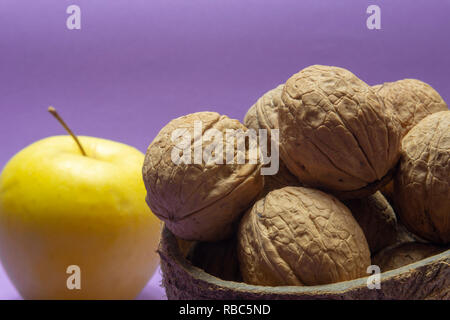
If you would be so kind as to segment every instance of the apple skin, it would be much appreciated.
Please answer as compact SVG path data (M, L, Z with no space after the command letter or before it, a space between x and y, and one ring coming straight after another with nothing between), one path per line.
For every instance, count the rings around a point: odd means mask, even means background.
M144 156L141 152L129 146L113 141L90 137L78 137L88 156L83 156L71 136L56 136L41 140L27 147L14 156L5 167L0 177L0 259L9 277L24 299L133 299L138 295L154 272L159 262L156 251L160 235L160 221L152 214L145 201L146 192L141 174ZM66 283L69 275L66 271L69 265L78 265L81 271L81 290L68 290Z

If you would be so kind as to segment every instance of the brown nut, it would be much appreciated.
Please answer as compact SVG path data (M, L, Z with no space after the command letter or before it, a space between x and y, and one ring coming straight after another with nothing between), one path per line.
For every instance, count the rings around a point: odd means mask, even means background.
M400 136L399 125L396 119L370 87L348 70L336 67L314 65L305 69L294 75L286 82L282 95L284 104L279 109L280 141L280 154L282 159L292 173L298 177L301 183L331 192L342 199L364 197L373 193L382 185L390 180L389 176L399 157Z
M419 243L413 242L405 243L398 246L388 248L380 252L373 257L372 264L380 267L381 272L385 272L391 270L396 269L421 260L444 251L444 248L442 248L428 244Z
M278 109L283 103L281 97L284 85L282 84L264 94L248 111L244 119L244 124L250 129L257 131L260 129L266 129L270 138L271 129L279 129L278 122ZM296 176L290 173L290 172L284 163L280 159L278 172L274 175L266 175L264 189L262 196L264 196L269 192L273 190L287 186L299 186L301 185Z
M232 237L228 239L216 242L197 242L191 249L187 258L195 266L202 269L209 274L224 280L231 281L242 281L240 273L237 255L236 241L237 241L236 237Z
M406 135L409 130L417 124L420 120L433 113L447 110L447 105L438 92L434 90L431 86L419 80L413 79L406 79L397 81L385 83L381 85L372 86L372 89L380 96L387 107L390 108L399 121L401 128L401 133L402 137ZM386 196L388 200L392 202L394 198L393 193L394 192L393 181L381 188L382 193Z
M281 96L284 86L284 84L282 84L273 89L267 92L260 98L257 101L249 110L244 118L244 125L248 128L256 130L261 129L265 129L269 131L269 133L271 129L279 129L278 120L278 109L283 103Z
M396 246L405 243L413 242L429 244L429 241L428 241L409 231L401 222L397 220L397 231L398 231L397 235L397 239L395 245Z
M251 204L262 190L264 182L263 177L260 173L261 165L258 160L254 165L249 162L249 152L253 152L252 147L245 147L245 164L238 164L238 158L243 154L237 152L236 142L226 139L217 141L207 136L214 129L226 136L225 131L230 129L246 131L248 129L239 122L213 112L199 112L173 120L162 129L147 150L143 168L143 177L147 192L147 202L154 214L158 216L175 235L186 240L213 241L224 239L233 233L233 225ZM226 156L223 157L223 164L218 164L214 161L205 161L201 159L195 163L196 150L211 151L210 155L217 156L214 147L219 142L223 142L223 153L230 145L234 158L226 162ZM181 161L177 164L172 160L174 151L176 156L181 150L178 145L179 140L172 141L172 135L175 129L190 134L183 149L183 158L190 150L191 155L187 158L194 162L186 163ZM200 121L201 130L196 134L194 128L196 121Z
M274 190L282 188L288 186L301 186L301 185L296 176L292 175L284 163L281 160L279 163L279 169L276 175L268 175L264 176L264 188L261 197L265 196L270 192Z
M363 231L368 243L372 255L384 248L396 243L398 235L397 232L397 220L394 211L389 203L384 196L379 192L376 193L365 198L359 199L355 199L344 201L344 203L350 210Z
M402 142L401 160L394 184L394 195L398 216L409 230L423 238L436 243L446 244L450 243L450 111L442 111L428 116L411 129Z
M386 106L391 109L400 122L402 137L421 120L430 114L441 111L445 111L449 108L438 92L434 90L431 86L419 80L413 79L405 79L386 83L372 87L382 99Z
M374 85L373 84L372 89L375 93L379 93L378 92L381 88L383 85L381 84L376 84L378 85Z
M251 284L275 286L282 285L317 285L349 280L364 276L367 268L370 264L370 254L367 242L361 229L346 206L333 196L329 195L317 190L300 187L287 187L270 192L265 198L257 201L241 220L238 233L238 255L241 271L244 281Z

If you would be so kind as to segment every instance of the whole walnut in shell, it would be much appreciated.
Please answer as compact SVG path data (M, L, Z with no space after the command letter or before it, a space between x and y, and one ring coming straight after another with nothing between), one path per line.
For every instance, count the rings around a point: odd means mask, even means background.
M273 89L267 92L260 98L257 101L248 111L244 118L244 125L249 128L257 131L259 129L265 129L269 131L269 134L271 129L279 129L278 120L278 109L283 103L281 97L282 91L283 93L284 84L282 84Z
M387 82L381 85L371 87L379 96L388 108L392 111L399 121L401 128L401 137L405 136L409 130L417 124L420 120L433 113L441 111L445 111L448 109L447 105L436 90L429 85L419 80L413 79L406 79L393 82ZM393 181L380 189L390 202L394 200L394 193Z
M450 243L450 111L442 111L428 116L411 129L402 142L401 158L398 171L395 178L394 189L395 202L400 219L409 230L423 238L436 243L446 244Z
M346 206L335 197L314 189L299 187L286 187L271 192L264 198L257 201L241 220L238 233L238 256L242 275L245 282L252 284L272 286L287 285L317 285L349 280L364 276L367 268L370 264L370 254L367 242L361 229Z
M260 98L257 101L248 111L244 118L244 124L250 129L254 129L257 133L259 129L263 129L267 130L269 138L272 129L279 129L278 120L278 109L283 103L281 96L284 87L284 83L267 92ZM274 175L266 175L263 195L264 195L273 190L287 186L299 186L301 185L296 176L290 173L285 164L280 159L278 172Z
M242 214L251 204L262 190L264 182L263 177L260 173L261 165L257 160L253 165L249 159L249 153L258 146L245 146L245 154L239 153L236 141L210 136L211 132L222 133L225 138L227 130L234 129L244 132L248 129L239 122L214 112L200 112L178 118L168 123L159 133L150 145L147 151L143 168L143 177L147 192L146 200L153 213L158 216L175 235L182 239L188 240L213 241L224 239L231 235L238 220ZM229 156L224 155L222 164L217 164L220 153L216 148L221 142L223 146L223 153L229 149L234 150L233 159L227 160ZM217 157L215 161L205 161L200 152L200 159L196 161L196 149L205 152L209 149L212 158ZM183 133L185 141L171 140L174 133ZM179 155L184 161L174 162L173 157ZM194 130L196 125L201 124L201 128L198 133ZM177 144L185 143L185 147L181 150ZM241 160L245 160L243 164L239 164ZM187 159L183 158L187 154Z
M393 168L399 157L400 133L398 121L371 88L349 71L342 68L316 65L304 69L294 75L286 82L282 95L283 105L279 106L280 150L281 158L293 174L297 176L302 184L328 191L342 199L359 198L372 194L383 184L388 182Z
M411 243L406 243L393 247L388 248L382 251L375 255L372 261L372 265L379 265L381 272L384 272L402 267L407 265L421 260L444 251L444 248L442 248L428 244L419 243L413 242L409 242Z
M419 80L413 79L405 79L397 81L384 83L384 84L372 87L381 98L385 104L394 114L398 119L400 123L403 136L422 119L435 112L444 111L448 109L447 105L436 90L429 85Z
M374 254L384 248L396 243L398 234L397 229L397 220L394 211L389 203L384 196L379 192L376 193L365 198L359 199L355 199L344 201L344 203L350 210L363 231L368 243L371 253Z

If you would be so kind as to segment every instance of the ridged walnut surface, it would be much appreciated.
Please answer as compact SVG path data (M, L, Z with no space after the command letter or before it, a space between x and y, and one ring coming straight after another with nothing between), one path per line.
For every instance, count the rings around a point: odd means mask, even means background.
M389 203L384 196L379 192L376 193L365 198L344 201L344 203L350 210L363 231L366 238L372 255L384 248L393 244L397 241L397 221L394 211Z
M193 266L183 258L179 251L175 237L166 227L163 232L159 250L164 285L168 299L193 299L232 300L257 299L278 300L282 299L289 300L331 299L335 300L368 299L450 299L450 249L443 253L395 270L381 274L381 290L367 288L367 277L329 285L311 286L270 287L249 285L238 282L224 281L208 274L202 270Z
M260 98L257 101L249 110L246 115L244 119L244 125L250 128L255 130L262 129L270 130L279 128L278 121L278 108L283 105L283 100L282 102L281 95L285 84L282 84L273 89L267 92Z
M266 195L270 192L274 190L282 188L288 186L301 186L301 184L296 177L292 175L284 163L281 160L279 163L279 169L276 175L265 175L264 178L265 179L263 193L262 191L261 197Z
M259 129L266 129L268 133L268 140L272 129L279 129L278 120L278 109L283 103L281 96L284 87L284 83L267 92L261 97L257 101L248 111L244 118L244 125L258 132ZM281 159L279 159L279 169L276 175L266 175L265 178L264 191L262 195L266 195L270 191L287 186L299 186L301 185L296 176L291 173Z
M438 92L429 85L419 80L413 79L406 79L393 82L389 82L373 87L376 92L383 100L386 106L392 110L400 122L403 136L422 119L435 112L444 111L448 109L447 105Z
M147 189L147 202L154 213L165 222L168 228L179 237L186 240L213 241L224 239L233 233L234 224L262 190L264 181L260 173L261 164L249 164L248 149L245 156L245 164L237 164L237 151L231 164L205 164L204 160L201 164L176 164L172 162L171 153L175 145L171 138L172 132L176 129L184 128L191 133L191 151L194 156L194 145L201 143L203 135L207 129L214 128L222 132L225 137L225 129L248 130L240 122L214 112L199 112L173 120L162 129L150 145L146 154L143 170L144 183ZM194 121L202 121L203 127L202 136L194 136ZM209 144L203 140L203 149ZM223 150L228 148L225 142Z
M412 242L410 243L405 243L382 251L376 255L372 260L372 264L380 266L381 273L399 268L421 260L444 251L444 248L442 248L428 244Z
M364 276L367 268L370 264L370 252L365 238L361 229L346 206L334 197L317 190L298 187L286 187L271 192L264 198L257 201L253 207L243 217L240 224L238 234L238 255L242 277L246 283L271 286L284 285L312 285L325 284L354 279Z
M428 116L418 123L405 137L402 142L402 152L399 169L396 175L394 186L395 190L394 195L397 208L397 213L402 221L409 230L423 238L436 243L446 244L450 243L450 111L442 111Z
M364 197L375 192L370 186L382 180L396 164L399 156L400 134L399 125L396 119L370 87L348 70L336 67L315 65L304 69L290 78L286 83L282 95L283 105L279 107L280 147L281 157L291 172L297 176L302 184L333 192L338 190L340 198ZM367 192L363 192L367 188Z

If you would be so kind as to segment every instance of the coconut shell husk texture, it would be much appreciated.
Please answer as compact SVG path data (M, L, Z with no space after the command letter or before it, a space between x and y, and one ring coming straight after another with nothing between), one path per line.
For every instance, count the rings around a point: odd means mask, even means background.
M185 259L179 251L176 239L168 229L164 228L158 251L161 259L161 266L163 277L162 283L165 288L168 299L184 299L191 300L202 299L225 300L263 299L268 300L300 300L323 299L341 300L366 299L450 299L450 250L427 258L415 263L390 271L381 274L381 289L367 289L367 277L328 285L314 286L299 286L271 287L250 285L239 282L225 281L206 273L201 269L195 267Z

